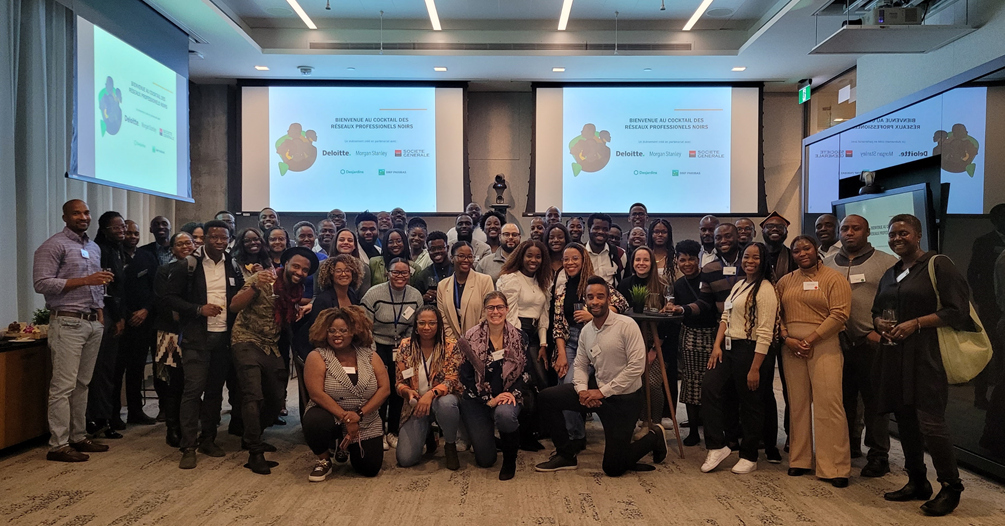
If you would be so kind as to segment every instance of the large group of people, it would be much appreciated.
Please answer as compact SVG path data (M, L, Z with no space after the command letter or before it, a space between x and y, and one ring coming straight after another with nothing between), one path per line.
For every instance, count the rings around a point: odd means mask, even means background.
M206 223L188 223L175 233L164 216L148 222L154 242L139 247L139 224L109 210L100 216L95 240L89 239L90 213L85 202L71 199L62 207L65 226L34 253L34 284L51 312L49 340L54 365L49 397L50 461L82 462L131 424L166 423L166 444L181 449L180 469L196 469L199 455L225 457L216 439L226 385L231 407L229 432L240 436L252 473L270 474L268 427L284 424L291 366L299 382L302 433L316 460L308 480L324 481L338 461L367 477L379 475L386 450L394 449L398 466L413 467L443 444L445 468L460 469L459 454L472 448L476 465L491 468L502 451L500 481L515 477L518 451L544 449L541 440L550 439L554 452L536 471L573 470L586 443L586 421L597 416L604 427L603 470L609 476L651 469L668 455L663 418L680 399L687 409L685 446L698 446L702 430L707 454L700 471L711 472L738 450L733 474L755 472L760 449L770 463L782 463L781 448L788 452L788 476L815 475L839 488L849 486L852 456L861 455L860 421L864 421L868 463L859 475L878 478L889 472L889 413L896 415L910 479L903 489L884 495L890 501L926 500L922 511L936 516L952 512L963 490L945 416L948 386L939 356L937 326L971 329L968 284L948 258L938 258L922 249L921 225L915 216L897 215L887 224L894 257L869 245L870 226L863 216L820 216L813 234L788 239L788 220L774 212L760 223L761 243L749 218L726 223L711 215L700 218L694 238L674 243L671 224L634 203L624 230L605 213L566 219L555 206L531 220L528 235L502 215L470 204L448 232L433 231L403 210L356 214L354 229L338 208L316 225L302 221L287 232L274 209L261 210L257 227L235 231L235 215L223 210ZM152 356L160 415L145 415L140 393L147 356ZM779 448L779 422L774 383L776 364L783 384L785 445ZM660 323L630 319L633 305L671 315ZM923 456L928 448L942 488L934 499ZM674 393L665 401L657 353L663 353ZM118 399L124 377L128 413L123 423Z

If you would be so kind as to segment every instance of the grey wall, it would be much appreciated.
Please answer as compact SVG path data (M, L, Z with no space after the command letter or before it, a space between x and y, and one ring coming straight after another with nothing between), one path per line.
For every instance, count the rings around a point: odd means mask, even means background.
M176 209L177 227L189 221L206 221L213 218L216 212L227 208L227 175L230 164L228 152L228 138L230 133L238 133L229 127L231 107L230 100L234 88L226 85L190 83L190 162L192 193L195 203L178 202Z

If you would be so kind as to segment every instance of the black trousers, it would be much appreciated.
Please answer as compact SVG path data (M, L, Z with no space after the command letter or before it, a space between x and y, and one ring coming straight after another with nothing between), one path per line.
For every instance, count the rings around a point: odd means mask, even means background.
M115 373L119 350L120 336L113 336L115 322L110 319L109 308L105 307L104 312L105 327L95 364L88 392L87 409L87 417L89 421L104 420L111 420L119 416L115 409L119 405L115 400L119 394L115 390Z
M128 410L130 415L142 413L143 401L142 397L143 375L147 359L150 355L156 339L156 332L153 328L152 319L148 318L144 323L137 327L130 326L127 321L125 329L120 341L120 346L114 376L115 381L114 394L122 391L123 377L125 381L125 391ZM114 396L114 405L117 414L121 408L121 397Z
M383 422L386 424L386 432L397 435L399 430L401 411L403 403L403 399L397 394L396 389L392 388L390 394L385 402L381 405L379 413ZM396 365L393 356L395 349L393 345L384 345L377 343L376 348L377 353L387 369L389 378L393 387L395 380Z
M740 443L740 457L755 462L758 456L758 444L763 435L764 423L764 407L762 390L770 388L764 381L767 374L765 369L771 366L766 358L762 363L760 384L757 390L751 391L747 385L747 375L753 362L755 342L750 340L732 340L732 350L723 350L723 361L705 373L702 384L702 417L704 425L706 446L708 450L720 449L727 446L725 430L725 409L728 402L727 392L730 387L735 391L739 404L739 419L742 435Z
M262 432L274 422L282 408L288 376L282 357L267 353L253 343L244 342L231 345L234 365L237 370L238 383L241 391L243 430L242 440L251 453L263 452Z
M778 448L778 429L777 402L773 388L775 366L777 363L779 376L781 381L784 407L783 412L783 424L786 435L788 434L789 426L789 418L787 387L780 357L781 344L774 344L769 347L769 351L761 367L760 391L764 410L762 440L766 448Z
M182 362L184 370L184 388L180 406L181 440L180 444L183 449L196 447L204 440L215 440L220 420L222 400L222 391L230 365L229 343L231 335L227 332L208 333L204 350L190 349L182 349Z
M640 389L632 393L604 398L600 406L591 410L599 416L603 425L605 437L605 446L602 468L606 475L614 477L620 476L633 467L647 454L653 451L657 439L663 439L652 433L648 433L637 441L631 441L637 419L644 406L644 392ZM562 410L577 411L584 409L573 384L564 384L546 389L539 394L539 406L542 424L550 429L550 435L558 454L570 459L575 458L578 451L570 442Z
M906 405L894 412L897 420L901 443L905 457L905 468L912 477L925 477L927 470L924 459L926 446L937 472L938 481L942 483L954 483L960 480L959 473L949 427L946 421L944 411L940 414L928 413Z
M890 447L889 414L880 414L877 407L871 373L877 350L867 341L854 345L843 334L840 340L844 361L842 385L843 391L843 402L847 418L852 451L859 450L861 437L856 434L860 416L865 422L865 444L869 449L867 455L867 459L887 460ZM864 410L860 415L858 409L858 398L860 394L862 398Z
M320 455L328 451L333 443L339 443L344 435L344 431L333 415L320 406L315 406L305 412L302 421L302 427L306 441L315 455ZM347 450L349 454L351 465L356 472L367 477L375 477L381 469L384 454L382 437L375 437L350 444Z
M519 416L521 439L524 443L533 441L540 431L540 425L536 398L539 392L547 387L548 381L545 363L537 357L542 345L538 336L537 320L530 318L520 318L521 330L526 336L528 340L528 345L525 352L526 356L526 371L530 378L529 392L524 394L525 402Z
M181 401L184 390L184 370L182 364L172 367L161 365L155 365L154 386L157 393L160 408L163 412L167 428L181 431L180 413ZM166 372L167 379L161 379L157 373L156 367L162 367Z

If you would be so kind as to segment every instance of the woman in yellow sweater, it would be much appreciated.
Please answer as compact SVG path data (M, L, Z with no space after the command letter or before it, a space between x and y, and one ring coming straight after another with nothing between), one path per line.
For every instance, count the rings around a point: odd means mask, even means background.
M816 475L839 488L847 487L850 473L850 445L847 430L847 422L842 400L842 381L843 359L838 336L850 314L851 290L849 282L838 272L822 264L818 257L816 239L806 235L796 237L791 244L792 256L799 268L780 279L776 286L781 309L781 335L785 342L782 357L789 396L790 424L790 441L789 476L800 476L808 472L813 464L814 441L816 445Z

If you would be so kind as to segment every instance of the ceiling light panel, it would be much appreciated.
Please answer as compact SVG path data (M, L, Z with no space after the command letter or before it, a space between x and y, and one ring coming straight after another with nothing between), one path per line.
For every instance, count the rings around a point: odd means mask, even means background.
M315 30L318 28L297 1L299 0L287 0L287 2L307 26L310 29Z
M573 0L564 0L561 12L558 26L558 30L562 31L566 30L567 25L571 10Z
M701 17L705 12L711 4L713 0L702 0L702 1L698 8L692 16L688 21L683 28L684 31L690 31L695 24Z
M441 27L436 8L434 0L425 0L425 3L427 10L432 26L433 30L440 31Z

